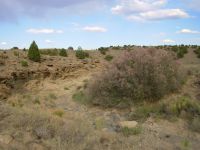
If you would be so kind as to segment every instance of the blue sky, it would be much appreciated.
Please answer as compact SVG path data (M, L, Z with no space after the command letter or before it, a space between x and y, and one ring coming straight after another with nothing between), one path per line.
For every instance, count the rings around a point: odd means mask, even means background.
M76 47L81 46L85 49L94 49L103 46L132 44L137 45L149 45L172 44L200 44L200 0L0 0L0 48L3 49L10 48L14 46L17 46L21 48L28 48L31 42L35 40L40 48L66 48L70 46Z

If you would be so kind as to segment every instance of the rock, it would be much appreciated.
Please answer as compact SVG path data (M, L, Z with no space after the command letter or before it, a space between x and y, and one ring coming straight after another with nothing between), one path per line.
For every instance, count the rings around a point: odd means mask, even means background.
M5 61L1 60L0 61L0 66L1 66L5 65Z
M4 54L0 54L0 58L4 59L8 59L8 56L7 55L3 53Z
M9 135L0 135L0 143L7 144L8 144L14 139Z
M33 139L31 135L29 134L31 133L26 133L24 136L24 143L31 143Z
M80 61L84 64L88 64L90 62L87 60L82 60Z
M20 72L19 72L17 76L19 76L16 78L21 79L27 79L28 77L28 72L24 71Z
M8 77L4 76L0 76L0 83L5 83L6 80L8 80Z
M33 150L43 150L45 148L43 146L36 143L34 143L30 145L30 149Z
M123 121L119 123L119 126L123 128L126 127L131 128L135 128L138 124L138 122L134 121Z
M10 89L4 84L0 84L0 100L3 100L7 98L10 94Z
M93 65L88 66L92 69L97 68L95 67L97 66Z
M53 64L47 64L47 67L53 67Z
M107 128L103 128L102 131L105 132L109 132L109 129Z
M100 63L100 61L98 60L93 61L96 63Z
M51 71L50 73L49 69L45 68L47 69L42 70L41 73L43 76L43 78L46 78L50 76L51 75Z

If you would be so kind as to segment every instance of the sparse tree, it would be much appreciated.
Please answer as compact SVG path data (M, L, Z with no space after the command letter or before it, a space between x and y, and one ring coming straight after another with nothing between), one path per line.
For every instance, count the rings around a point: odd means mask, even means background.
M18 50L19 48L15 46L15 47L12 48L12 50Z
M71 46L67 48L69 49L67 50L72 50L73 52L74 48Z

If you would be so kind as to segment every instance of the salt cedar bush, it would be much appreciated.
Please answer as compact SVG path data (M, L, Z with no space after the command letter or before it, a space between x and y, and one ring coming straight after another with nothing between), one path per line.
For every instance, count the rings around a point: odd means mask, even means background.
M178 90L181 86L182 80L182 76L179 70L179 66L175 59L176 57L173 53L163 50L150 49L148 50L142 49L128 52L124 52L122 56L115 60L99 75L93 78L88 87L89 98L92 104L99 105L106 107L120 106L120 104L127 104L129 105L143 101L157 101L165 95Z

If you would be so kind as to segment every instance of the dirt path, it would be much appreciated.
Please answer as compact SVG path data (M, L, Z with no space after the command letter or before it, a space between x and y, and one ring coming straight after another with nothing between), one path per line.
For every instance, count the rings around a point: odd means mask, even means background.
M56 103L58 108L60 108L68 112L68 111L77 112L75 111L85 110L86 108L85 106L81 105L78 104L74 102L72 98L73 94L77 91L78 88L82 88L83 87L85 83L84 81L89 80L91 78L92 74L90 73L80 73L80 76L76 77L78 78L64 80L64 84L63 81L62 81L58 84L61 85L63 84L64 90L65 90L63 94L62 94L58 97L58 101Z

